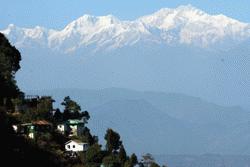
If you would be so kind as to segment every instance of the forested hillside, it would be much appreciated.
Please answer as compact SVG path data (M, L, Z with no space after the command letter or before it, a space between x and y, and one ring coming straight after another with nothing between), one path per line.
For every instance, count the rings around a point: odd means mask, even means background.
M159 166L153 161L138 162L135 153L130 156L127 154L120 136L118 133L111 129L113 127L108 128L104 137L106 142L103 148L98 142L98 137L91 134L91 130L87 126L88 122L91 117L88 111L83 110L79 104L68 96L63 99L61 103L63 110L53 108L54 101L52 97L35 95L29 96L19 90L15 80L15 73L20 69L20 65L21 56L18 50L8 42L4 35L0 33L0 85L0 124L1 136L0 140L2 144L1 151L3 154L1 164L12 167L15 166L58 167L68 167L75 166L79 167L88 166L95 167L99 166L116 167L131 167L137 164L141 166L147 165L152 166ZM68 144L73 142L78 145L72 145L72 150ZM76 146L81 150L75 151ZM69 127L66 131L62 127ZM80 146L84 146L83 150Z

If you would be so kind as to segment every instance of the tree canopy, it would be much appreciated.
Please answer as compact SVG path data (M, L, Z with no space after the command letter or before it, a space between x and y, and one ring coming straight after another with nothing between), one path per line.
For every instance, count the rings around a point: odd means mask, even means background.
M131 163L134 167L138 162L137 156L133 153L130 158Z
M7 106L11 104L11 98L15 98L21 95L20 91L16 84L15 77L16 72L20 69L20 65L19 64L21 60L21 55L19 51L13 46L10 43L6 37L1 33L0 34L0 105L5 106Z
M118 156L121 163L124 164L125 162L128 158L126 152L126 151L123 145L121 145Z
M101 150L101 146L98 144L96 143L90 147L86 152L86 161L87 163L91 163L95 162L96 163L101 163L102 161L103 156Z
M105 136L106 144L106 148L108 152L110 152L117 151L120 147L122 143L122 141L120 139L120 135L116 132L111 129L107 129Z
M73 119L79 119L83 117L84 117L88 120L90 117L88 111L81 112L81 108L79 104L76 101L72 100L69 96L66 96L61 104L62 105L64 106L63 118L64 120Z
M4 35L0 33L0 129L2 133L0 140L4 145L2 149L4 157L2 163L11 166L16 166L15 163L18 162L20 166L35 166L39 167L43 166L52 167L75 166L84 167L82 166L97 167L102 164L109 167L134 167L137 163L137 158L135 154L128 156L118 133L111 129L108 129L105 136L106 144L106 150L102 150L101 144L99 146L97 136L92 136L89 128L85 127L82 131L81 135L77 136L84 142L86 142L90 145L89 149L85 152L77 154L78 159L70 159L64 154L63 154L65 142L74 138L57 132L55 125L51 131L51 129L47 131L36 132L35 140L31 140L28 138L23 136L26 130L23 129L23 133L19 133L19 130L14 131L12 127L13 122L17 122L17 127L26 125L36 120L47 120L47 122L52 122L56 125L60 122L70 119L80 119L84 117L88 120L90 117L88 111L82 112L79 104L68 96L66 96L61 104L64 106L64 111L62 114L59 109L52 113L54 100L48 96L38 97L33 103L33 100L23 98L23 93L21 92L16 84L15 77L16 72L20 69L21 56L18 50L8 42ZM15 112L11 113L7 112L8 106L12 107L15 106ZM8 161L10 157L12 161Z

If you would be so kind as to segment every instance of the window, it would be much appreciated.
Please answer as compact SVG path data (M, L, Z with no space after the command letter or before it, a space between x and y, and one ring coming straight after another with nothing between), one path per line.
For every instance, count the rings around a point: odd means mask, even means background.
M75 145L73 145L73 148L75 148Z
M68 145L67 148L70 149L70 145Z
M59 125L59 129L60 128L63 126Z

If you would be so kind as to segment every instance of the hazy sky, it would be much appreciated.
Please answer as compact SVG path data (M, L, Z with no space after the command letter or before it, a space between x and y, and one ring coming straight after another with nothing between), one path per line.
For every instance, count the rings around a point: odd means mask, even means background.
M245 22L250 22L250 0L123 0L125 1L117 0L0 0L0 29L6 28L7 25L11 23L23 27L32 27L38 25L46 27L59 29L64 27L69 22L85 14L98 15L104 15L111 14L116 16L121 19L132 20L140 16L151 13L165 7L173 8L182 5L190 4L211 14L223 14Z

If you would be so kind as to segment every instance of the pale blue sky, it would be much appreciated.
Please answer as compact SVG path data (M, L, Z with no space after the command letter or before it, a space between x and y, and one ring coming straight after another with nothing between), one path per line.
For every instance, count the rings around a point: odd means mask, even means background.
M250 22L250 0L126 0L122 1L116 0L0 0L0 29L4 28L11 23L23 27L32 27L38 25L51 28L60 29L64 27L68 23L84 14L99 15L104 15L111 14L116 16L121 19L132 20L140 16L151 13L165 7L173 8L182 5L190 4L211 14L223 14L234 18L244 22Z

